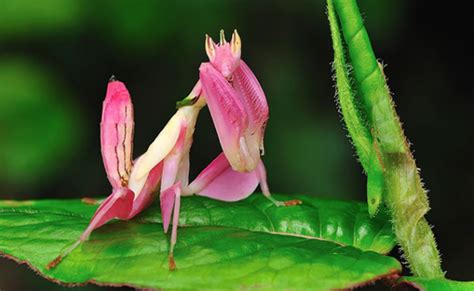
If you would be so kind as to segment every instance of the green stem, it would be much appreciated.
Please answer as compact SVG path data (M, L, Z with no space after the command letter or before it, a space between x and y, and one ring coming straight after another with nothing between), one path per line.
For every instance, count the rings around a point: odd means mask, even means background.
M388 206L392 215L395 234L413 274L420 277L431 278L444 277L440 262L439 254L431 228L424 217L429 209L428 197L422 185L419 173L405 137L390 94L382 69L373 52L369 37L363 23L357 4L355 0L328 0L328 9L336 60L341 54L342 40L339 33L340 24L348 50L357 88L361 98L374 144L374 150L380 158L383 170L382 178L384 182L383 199ZM336 77L341 78L344 84L344 75L348 77L347 68L335 65ZM357 132L349 132L353 140L358 139ZM369 166L368 177L372 173ZM334 15L339 16L339 23ZM338 79L337 85L339 89L340 83ZM347 114L342 110L343 115ZM337 72L342 70L346 72Z

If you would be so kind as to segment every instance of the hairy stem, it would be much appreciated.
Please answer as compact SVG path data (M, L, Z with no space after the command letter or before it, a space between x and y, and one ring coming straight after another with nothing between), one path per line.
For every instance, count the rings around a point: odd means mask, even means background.
M328 0L328 10L335 54L335 59L340 58L343 42L339 32L341 28L350 57L349 62L353 67L353 74L360 98L367 117L369 131L374 142L374 151L380 159L384 182L383 199L389 208L392 215L395 234L407 261L413 274L420 277L431 278L444 277L440 262L439 254L431 228L424 217L429 209L428 198L421 182L420 176L394 107L393 101L389 91L381 65L377 61L372 48L368 34L363 24L359 9L355 0ZM341 77L342 83L347 83L347 66L335 66L337 80ZM356 131L348 130L353 140L358 139ZM340 79L336 83L339 90L339 101L341 104L341 96ZM352 118L350 114L346 117L347 111L342 110L345 120Z

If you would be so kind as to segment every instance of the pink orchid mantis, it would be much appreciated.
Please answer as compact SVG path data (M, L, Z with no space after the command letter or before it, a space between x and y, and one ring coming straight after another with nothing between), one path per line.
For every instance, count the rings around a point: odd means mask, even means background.
M164 230L167 232L174 206L174 217L170 251L170 269L174 269L173 250L176 241L181 189L187 187L189 171L189 153L197 117L202 105L198 104L181 108L173 115L164 128L155 139L144 154L132 162L133 131L134 127L133 116L133 107L129 93L123 83L111 78L103 105L101 128L101 146L103 160L107 175L113 190L112 194L101 203L86 229L75 243L68 247L57 257L47 265L48 270L60 264L61 260L83 242L87 240L93 231L113 219L129 220L146 208L153 200L156 189L160 186L160 201L162 212Z
M211 62L200 64L200 78L188 97L178 103L178 109L144 154L132 162L133 130L133 107L130 96L124 84L111 78L103 106L101 126L101 139L102 155L107 175L113 189L112 193L98 208L89 225L76 242L65 249L63 253L47 265L48 269L55 267L61 260L81 243L88 239L92 231L115 218L125 220L133 218L152 202L155 190L160 186L160 203L164 232L168 230L173 219L169 253L169 270L175 269L173 252L177 239L177 231L181 196L198 195L225 201L236 201L244 199L254 192L259 184L264 195L279 207L300 204L299 199L283 202L275 200L271 195L267 184L266 171L260 155L263 150L263 139L265 127L268 117L268 107L264 93L256 78L247 65L240 58L241 47L239 34L234 30L231 42L227 43L221 30L221 40L218 46L206 35L206 51ZM195 126L199 112L207 103L224 152L212 161L193 182L189 184L189 154L192 143Z
M241 48L241 41L237 31L233 32L231 43L226 43L223 31L221 31L220 45L215 44L210 37L206 35L206 51L211 62L200 64L200 79L186 99L178 103L178 111L193 112L187 115L187 128L191 130L185 134L186 138L182 144L178 141L168 163L165 162L166 182L164 176L162 181L160 198L164 229L166 233L173 213L173 227L171 237L169 259L170 269L174 269L173 249L176 244L180 202L180 197L194 194L224 201L236 201L244 199L254 192L259 184L263 194L277 206L290 206L300 204L300 200L292 200L284 202L275 200L271 195L268 187L265 167L260 157L263 152L263 139L265 127L268 117L268 107L264 93L255 76L244 62L240 60ZM189 151L192 141L192 135L199 110L207 103L223 150L198 176L194 181L187 185L189 170ZM151 165L143 170L150 170ZM175 127L176 133L179 127ZM151 154L150 158L156 155Z
M222 30L220 45L213 43L211 38L206 35L206 49L211 62L202 64L200 68L200 79L186 98L178 103L178 110L148 149L134 165L128 186L133 190L138 191L152 168L163 160L163 171L161 183L160 202L164 231L168 231L171 220L173 221L169 254L169 265L171 270L175 268L173 252L177 239L177 231L181 196L198 195L224 201L236 201L244 199L254 192L259 184L265 196L278 206L290 206L300 204L300 200L292 200L284 202L275 200L271 195L268 187L265 168L259 154L263 147L263 138L265 126L268 119L268 107L264 93L256 78L245 63L240 60L240 36L234 31L231 43L226 43ZM224 152L219 155L188 185L189 175L189 155L195 126L199 112L207 103Z

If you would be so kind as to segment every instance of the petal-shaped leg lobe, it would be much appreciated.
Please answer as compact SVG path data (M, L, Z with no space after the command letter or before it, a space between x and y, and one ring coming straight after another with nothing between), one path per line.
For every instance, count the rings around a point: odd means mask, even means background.
M142 211L152 203L155 197L155 191L157 191L161 178L163 167L163 162L161 162L153 168L148 175L145 183L140 193L137 195L135 197L132 210L130 214L131 219L133 217Z
M87 240L90 234L93 230L98 228L111 220L115 218L126 220L130 218L130 214L132 209L135 195L132 191L127 188L119 188L114 190L112 194L105 200L102 203L96 211L89 225L81 236L81 241Z
M188 185L186 193L187 195L196 194L200 192L219 175L226 169L229 167L229 163L224 153L220 153L214 160Z
M123 220L129 219L133 204L134 194L132 191L127 188L117 188L106 200L105 199L96 211L89 224L78 240L64 249L61 254L57 256L54 260L47 264L46 268L49 270L56 267L62 260L65 257L83 242L87 240L93 230L98 228L114 218L125 219Z
M240 151L240 138L244 133L248 125L247 114L239 97L234 89L224 77L209 63L202 63L200 69L200 79L206 100L223 150L232 167L239 172L248 171L245 164L245 160Z
M198 195L224 201L238 201L244 199L254 192L258 185L259 181L255 171L248 173L243 173L235 171L232 169L225 155L222 153L208 165L188 187L188 191L189 191Z

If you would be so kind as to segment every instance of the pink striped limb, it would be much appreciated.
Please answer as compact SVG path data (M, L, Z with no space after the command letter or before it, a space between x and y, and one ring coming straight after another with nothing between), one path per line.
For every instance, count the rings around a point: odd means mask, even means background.
M199 195L222 201L239 201L244 199L251 195L259 185L264 195L277 206L291 206L301 204L301 200L280 201L276 200L271 194L268 187L265 168L262 161L254 171L247 173L238 172L233 170L230 165L224 154L222 153L212 161L197 177L188 187L186 193Z

